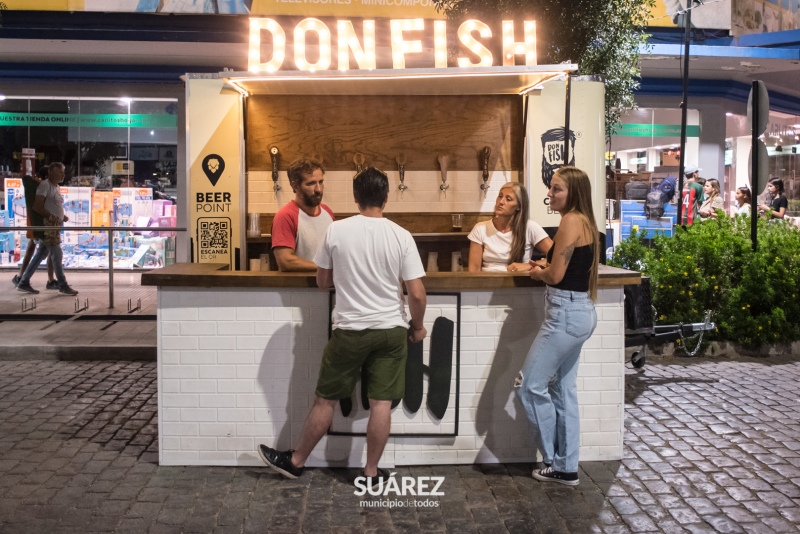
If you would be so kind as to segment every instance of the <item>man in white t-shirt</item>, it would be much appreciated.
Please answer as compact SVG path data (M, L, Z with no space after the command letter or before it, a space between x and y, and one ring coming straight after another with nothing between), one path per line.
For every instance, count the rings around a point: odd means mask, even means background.
M57 281L59 293L71 296L79 294L68 285L62 266L63 254L61 247L60 228L52 230L45 231L42 238L36 240L37 249L27 268L23 274L17 286L17 290L33 294L40 293L30 285L30 279L40 264L48 254L52 260L53 269ZM41 182L37 188L34 203L32 209L43 217L45 226L61 227L68 219L64 212L63 201L59 185L63 181L65 174L65 169L63 164L59 162L50 163L48 179Z
M302 474L306 460L330 426L339 399L350 398L363 369L369 378L367 385L370 411L367 433L367 460L361 475L366 481L366 486L373 487L390 476L390 472L377 466L388 438L391 424L391 402L404 396L407 342L421 342L427 334L423 321L426 305L426 294L422 279L425 274L416 245L410 233L382 216L388 197L389 183L386 174L370 166L358 174L353 181L353 190L360 214L331 224L314 259L317 266L317 282L320 288L336 287L336 295L332 335L324 351L316 391L316 398L294 450L278 451L262 444L258 446L259 455L267 464L287 478L296 478ZM403 281L406 288L411 319L409 328L403 295Z
M329 207L321 203L324 189L324 177L325 169L319 161L307 158L301 158L291 163L287 170L290 183L295 194L295 199L286 204L276 213L272 227L272 246L279 271L315 271L317 267L313 260L315 254L329 225L333 222L334 216Z

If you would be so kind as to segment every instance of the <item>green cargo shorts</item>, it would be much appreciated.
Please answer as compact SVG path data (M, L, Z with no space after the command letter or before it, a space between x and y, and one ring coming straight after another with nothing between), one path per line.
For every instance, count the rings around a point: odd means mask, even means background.
M392 400L401 399L405 392L405 370L407 355L407 329L403 327L396 327L389 329L370 329L358 331L335 329L324 350L316 391L317 396L330 400L337 400L351 397L356 382L360 379L362 366L366 369L368 384L368 398L375 400Z

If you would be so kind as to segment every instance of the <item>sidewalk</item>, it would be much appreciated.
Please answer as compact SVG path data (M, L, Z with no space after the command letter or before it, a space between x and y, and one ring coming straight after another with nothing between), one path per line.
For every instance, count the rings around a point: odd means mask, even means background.
M286 481L267 468L159 467L157 463L156 371L154 362L78 362L32 361L0 362L0 533L57 532L177 533L182 532L289 533L521 532L605 533L648 532L797 532L800 521L800 362L782 356L765 359L652 359L643 370L627 369L625 459L620 462L582 462L580 485L574 488L534 481L528 464L397 468L397 476L444 475L443 496L426 498L439 506L364 509L351 484L356 470L310 469L297 481Z
M43 267L33 276L32 285L41 292L35 295L17 291L11 281L16 272L7 270L0 273L0 360L48 359L65 360L99 360L111 358L121 360L156 359L156 288L140 286L141 272L114 271L114 308L109 308L108 272L67 272L67 277L72 287L79 291L78 297L61 296L56 290L45 290L46 275ZM133 309L141 302L141 308L132 313L127 312L129 298ZM36 308L23 312L23 298L29 309L36 298Z

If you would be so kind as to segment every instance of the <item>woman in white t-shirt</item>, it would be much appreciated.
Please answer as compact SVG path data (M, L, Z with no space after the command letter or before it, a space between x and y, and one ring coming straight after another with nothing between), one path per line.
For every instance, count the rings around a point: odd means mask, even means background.
M528 262L532 255L533 247L544 255L552 246L553 242L539 224L529 219L529 197L523 185L516 183L507 183L500 190L494 207L494 217L490 220L479 223L473 228L468 237L470 244L468 270L472 272L483 271L513 271L528 272L531 268Z

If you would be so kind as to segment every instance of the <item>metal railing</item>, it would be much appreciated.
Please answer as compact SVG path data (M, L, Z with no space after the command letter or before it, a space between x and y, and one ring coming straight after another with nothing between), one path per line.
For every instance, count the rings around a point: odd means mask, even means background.
M108 257L109 291L109 304L108 308L114 309L114 292L113 277L114 273L113 258L113 233L118 232L185 232L187 228L171 227L117 227L95 226L14 226L12 227L0 227L0 232L27 232L28 230L37 231L73 231L108 232L109 253Z

